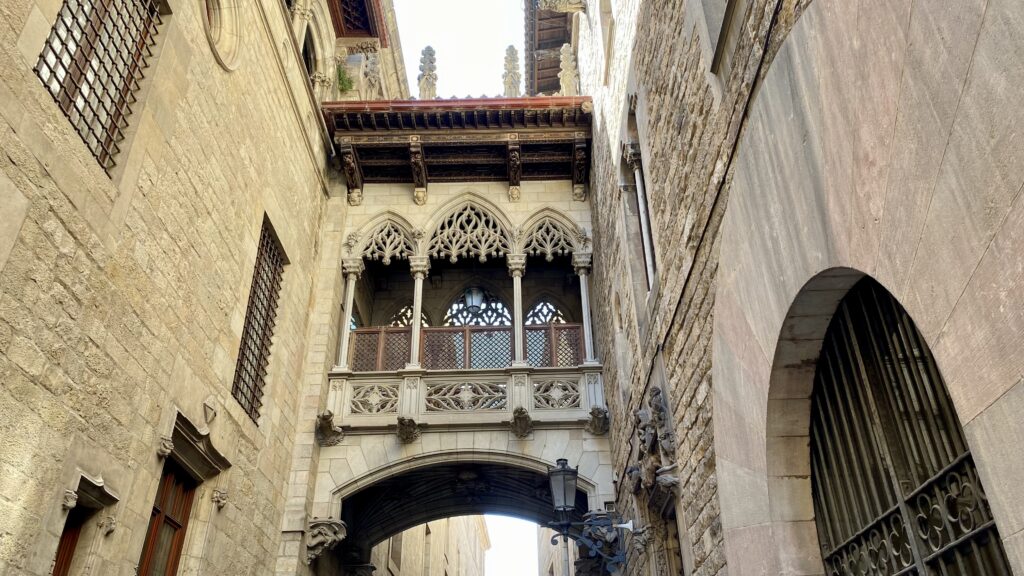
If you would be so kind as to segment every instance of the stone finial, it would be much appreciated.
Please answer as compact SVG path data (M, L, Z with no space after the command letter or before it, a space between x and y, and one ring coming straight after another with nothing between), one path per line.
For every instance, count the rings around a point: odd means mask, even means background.
M431 100L436 98L437 90L437 81L435 51L430 45L423 49L419 67L420 73L418 77L419 95L419 100Z
M520 85L521 77L519 63L518 51L514 46L510 45L506 49L503 80L504 84L504 97L517 97L521 96Z
M334 548L347 536L347 528L344 522L336 519L322 519L314 517L308 524L306 532L306 563L310 564L325 552Z
M586 7L585 0L539 0L539 8L543 10L564 13L586 12Z
M340 443L344 437L344 430L334 424L332 411L328 410L317 416L315 432L315 438L319 446L334 446Z
M560 96L578 96L578 73L576 59L571 44L567 43L562 45L560 52L560 71L558 75L560 83Z
M511 425L511 429L514 435L520 439L525 438L533 431L534 425L533 420L525 408L520 406L514 409Z

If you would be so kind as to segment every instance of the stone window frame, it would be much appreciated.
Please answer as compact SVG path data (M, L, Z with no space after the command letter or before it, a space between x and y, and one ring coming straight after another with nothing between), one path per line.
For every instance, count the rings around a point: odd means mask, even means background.
M110 535L116 525L116 516L112 513L106 513L119 503L119 496L108 488L101 475L92 475L76 467L71 487L63 490L61 501L61 531L52 555L51 572L61 568L60 556L62 547L66 545L65 537L69 528L78 530L63 561L64 574L73 573L85 573L91 570L99 555L99 550L105 537ZM68 525L76 511L80 515L77 526L72 527Z
M214 57L218 64L227 72L234 72L238 67L241 53L242 39L242 31L246 28L242 23L240 4L232 0L203 0L203 5L201 9L204 32Z

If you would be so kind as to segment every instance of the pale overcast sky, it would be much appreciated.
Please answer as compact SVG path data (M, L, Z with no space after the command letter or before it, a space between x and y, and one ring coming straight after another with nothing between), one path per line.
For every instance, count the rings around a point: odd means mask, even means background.
M435 49L438 79L438 97L499 96L503 94L504 57L508 45L514 45L519 52L520 70L522 75L524 32L524 0L394 0L411 95L416 96L418 91L419 62L423 48L429 45ZM492 547L486 555L486 576L527 576L538 574L537 525L505 516L485 516Z
M394 0L411 95L418 96L419 61L424 47L430 44L436 51L438 82L437 96L444 98L474 96L502 96L503 90L504 55L508 45L514 45L519 52L520 70L522 75L524 33L524 0Z

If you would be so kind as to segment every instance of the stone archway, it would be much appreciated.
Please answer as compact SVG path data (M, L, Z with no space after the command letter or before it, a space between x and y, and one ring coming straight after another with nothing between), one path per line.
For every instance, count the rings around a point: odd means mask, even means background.
M727 561L731 574L814 574L822 572L810 502L802 494L807 461L786 456L806 452L806 438L794 433L806 413L799 392L810 380L814 330L824 330L825 311L861 273L874 277L907 309L933 353L971 447L1013 568L1024 572L1024 507L1015 496L1015 484L1024 472L1024 453L1011 447L1024 442L1024 379L1024 293L1019 290L1024 249L1023 149L1004 144L1024 123L1024 112L1014 105L1005 78L1024 78L1024 64L1005 55L1024 53L1024 41L1006 25L1024 19L1024 4L1001 0L979 5L949 2L931 5L923 18L914 2L817 0L810 4L781 47L755 97L732 167L728 206L723 224L715 301L712 368L716 468ZM814 297L822 300L798 323L793 312L811 304ZM970 74L1000 62L1000 74Z

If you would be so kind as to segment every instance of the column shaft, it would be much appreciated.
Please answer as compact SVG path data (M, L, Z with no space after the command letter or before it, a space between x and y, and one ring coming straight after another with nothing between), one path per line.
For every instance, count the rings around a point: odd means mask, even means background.
M359 274L355 272L345 272L346 284L344 310L342 320L341 332L339 340L338 361L338 367L343 370L348 370L348 352L351 329L350 328L353 316L354 296L355 284Z

